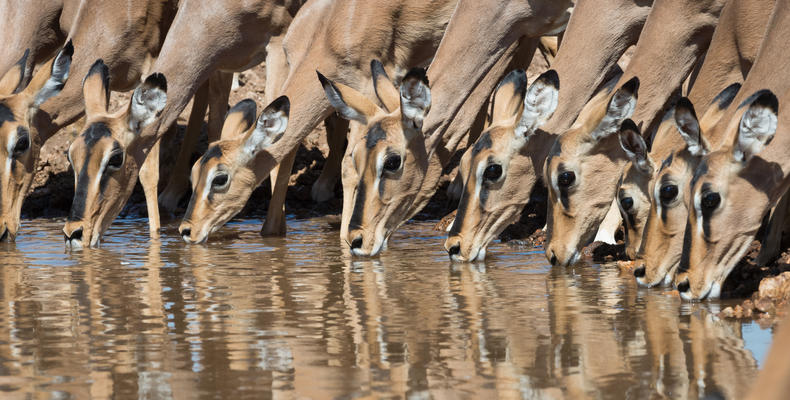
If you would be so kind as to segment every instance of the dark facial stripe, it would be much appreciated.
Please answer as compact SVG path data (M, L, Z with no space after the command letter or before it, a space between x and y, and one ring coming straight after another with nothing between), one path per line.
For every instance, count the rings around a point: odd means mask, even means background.
M81 220L85 212L86 207L89 184L88 167L90 163L90 158L87 158L78 175L74 197L67 221L73 222Z
M672 165L674 153L671 153L664 161L663 159L661 166L659 170L659 173L664 169Z
M551 164L552 159L556 156L557 156L561 155L562 151L562 147L560 141L556 140L558 141L555 141L547 157L547 166Z
M107 183L110 179L115 171L108 171L106 165L104 171L100 171L102 175L100 181L100 193L104 194ZM111 154L122 150L119 144L117 142L113 144L113 149L111 150Z
M698 166L690 182L690 188L693 188L701 176L705 175L708 171L708 165L705 159L703 159Z
M560 196L560 201L564 208L567 210L569 209L569 195L568 188L564 187L558 187ZM558 175L565 171L565 167L561 162L558 166Z
M196 200L197 192L198 194L197 189L196 191L192 193L189 203L184 216L183 219L185 221L191 221L194 208Z
M362 221L364 213L364 207L367 188L363 177L360 181L358 185L355 202L349 224L349 230L358 229L362 226Z
M455 219L451 227L449 234L452 235L456 235L459 233L463 226L465 215L468 210L469 196L465 187L462 193L457 210Z
M688 272L690 265L690 257L691 235L691 230L690 223L687 221L684 233L684 237L681 258L680 264L678 268L678 273Z
M709 209L705 209L703 206L702 211L703 225L703 232L706 237L711 238L711 230L710 223L712 212L715 210ZM707 192L712 192L710 183L704 183L701 188L701 194L704 196Z
M484 132L479 138L475 144L472 150L472 156L477 155L481 151L485 149L490 149L492 146L492 141L489 132Z
M84 140L87 148L90 149L101 139L107 137L111 137L111 132L109 128L105 123L101 122L97 122L89 126L83 133Z
M221 149L219 146L215 145L210 147L209 147L204 156L202 157L201 162L201 166L203 166L210 160L214 158L221 158L223 154Z
M381 127L380 123L376 123L371 127L367 133L366 138L366 148L370 149L376 146L379 141L386 139L386 133Z
M15 118L13 113L9 107L8 107L4 104L0 104L0 126L2 126L4 122L9 121L15 121Z

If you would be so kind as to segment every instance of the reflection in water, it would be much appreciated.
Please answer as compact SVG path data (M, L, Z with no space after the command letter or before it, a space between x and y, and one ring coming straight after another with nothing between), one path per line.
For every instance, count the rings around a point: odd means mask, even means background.
M358 260L342 254L337 234L320 221L292 221L287 239L261 239L257 234L257 222L230 224L226 235L205 246L186 246L176 237L148 244L143 221L125 221L113 226L102 249L64 254L57 221L32 221L18 244L0 244L2 307L0 318L0 396L127 398L271 398L396 397L525 398L650 397L695 398L716 392L728 398L742 398L757 370L757 361L745 347L741 324L717 319L702 305L681 308L680 301L654 291L637 289L631 276L620 276L615 267L592 266L550 270L542 253L501 249L484 265L451 265L429 224L409 224L380 258Z

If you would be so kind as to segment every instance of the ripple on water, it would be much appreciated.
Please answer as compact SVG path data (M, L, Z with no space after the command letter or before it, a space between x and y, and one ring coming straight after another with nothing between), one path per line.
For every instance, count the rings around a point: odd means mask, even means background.
M756 325L719 320L711 311L718 303L687 305L656 290L637 289L631 276L622 276L616 267L591 265L560 269L548 267L541 249L513 249L498 243L491 244L485 264L450 264L443 248L444 235L431 230L432 223L408 223L390 239L388 250L375 258L351 259L340 250L338 232L324 219L290 221L287 238L260 238L258 220L233 221L204 245L187 246L174 234L176 225L166 226L162 240L148 243L145 220L116 220L100 248L66 254L60 232L63 220L26 220L17 244L0 244L3 310L0 315L0 389L16 396L133 397L166 398L177 397L265 398L279 396L318 398L371 396L492 398L497 397L694 397L715 392L731 397L741 396L764 357L772 335Z

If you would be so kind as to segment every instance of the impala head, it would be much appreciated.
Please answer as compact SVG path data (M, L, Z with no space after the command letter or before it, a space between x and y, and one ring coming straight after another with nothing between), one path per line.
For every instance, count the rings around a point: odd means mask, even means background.
M377 60L371 63L376 93L384 108L379 107L372 101L350 87L329 80L319 73L319 79L331 104L343 118L359 122L365 129L361 139L349 142L344 163L343 179L354 179L354 190L352 195L353 207L345 239L354 255L376 255L383 248L392 232L409 217L410 206L418 194L428 163L422 130L423 120L430 109L431 95L424 69L414 68L405 75L399 89L395 87Z
M128 106L113 114L109 114L109 70L102 60L97 60L90 69L83 82L83 92L85 104L86 120L83 130L74 140L68 149L68 157L75 175L75 193L70 212L63 230L67 247L72 248L98 245L101 236L121 210L134 187L138 171L145 157L139 156L140 134L144 127L153 123L166 104L166 78L161 74L151 74L134 92Z
M459 172L466 174L464 186L456 216L444 245L453 260L462 261L482 260L485 256L486 247L505 227L517 219L523 208L523 202L517 200L524 198L535 184L533 175L526 171L528 157L526 145L530 135L552 115L557 105L559 82L558 74L553 69L544 73L527 89L527 79L524 70L515 70L507 75L498 86L493 97L492 118L490 126L483 132L475 144L463 157Z
M33 126L33 120L41 104L60 92L68 76L74 48L69 41L55 58L41 68L27 87L24 87L25 68L28 51L19 61L0 81L0 241L14 241L20 225L20 215L22 204L31 184L34 175L35 165L43 140L39 138Z
M249 99L243 100L230 109L226 116L219 141L210 144L206 152L193 166L191 175L192 193L187 210L179 229L182 238L188 243L203 243L214 232L241 211L255 188L259 183L254 172L257 155L279 139L287 128L290 108L289 97L283 96L275 100L265 108L256 121L256 103Z
M616 193L618 206L622 217L625 230L626 254L630 259L635 260L641 242L642 234L649 210L650 200L646 189L655 169L654 164L648 153L649 149L638 128L620 130L619 138L621 147L630 160L625 166ZM656 136L662 134L663 124L659 129Z
M696 300L719 297L723 281L747 250L760 225L771 198L778 198L783 175L779 166L756 156L773 139L777 126L778 99L769 90L761 90L748 98L741 104L734 120L737 124L730 124L729 129L737 129L733 145L710 153L701 160L690 182L689 193L686 198L689 209L688 223L685 232L682 258L675 281L678 291L685 300Z
M553 265L569 265L577 260L582 247L592 241L597 229L611 205L627 157L620 144L620 136L631 138L639 132L633 121L628 120L636 107L639 79L633 78L621 86L609 96L595 98L585 107L588 112L583 112L571 128L559 136L546 160L544 171L544 180L549 190L549 208L547 218L547 240L546 255Z
M686 98L680 99L670 114L672 118L667 119L659 128L669 130L663 134L674 135L676 131L683 140L683 145L672 152L661 162L644 193L648 196L647 210L648 214L642 234L638 262L634 273L640 285L651 287L662 283L666 285L670 284L680 262L683 246L683 239L688 217L687 203L684 199L691 179L702 157L709 153L711 146L705 135L716 124L739 90L741 84L733 84L718 95L703 116L698 120L692 103Z

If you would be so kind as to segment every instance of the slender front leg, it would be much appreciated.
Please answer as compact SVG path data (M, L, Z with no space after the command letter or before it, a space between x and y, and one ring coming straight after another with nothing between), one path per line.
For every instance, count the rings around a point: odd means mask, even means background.
M266 220L261 231L261 236L285 236L286 232L286 226L285 209L284 204L286 196L289 180L298 148L294 148L281 162L278 166L273 169L270 175L270 180L272 183L272 195L268 209Z
M139 179L144 191L146 201L149 223L150 239L160 239L160 221L157 197L157 188L159 177L159 153L160 145L158 140L148 154L140 169L139 175Z
M343 156L345 151L345 143L348 131L349 122L334 113L324 121L326 130L329 153L320 176L314 183L311 190L311 196L314 201L319 202L324 202L334 197L334 186L340 176L341 165Z
M230 92L233 80L233 73L230 72L216 71L209 77L209 110L208 133L208 142L210 143L219 140L225 115L228 110L228 104Z
M209 82L205 81L199 88L195 95L188 123L175 165L171 174L167 185L160 197L159 201L161 206L166 213L173 213L179 201L188 187L190 168L190 159L199 139L205 117L208 104L209 90Z

